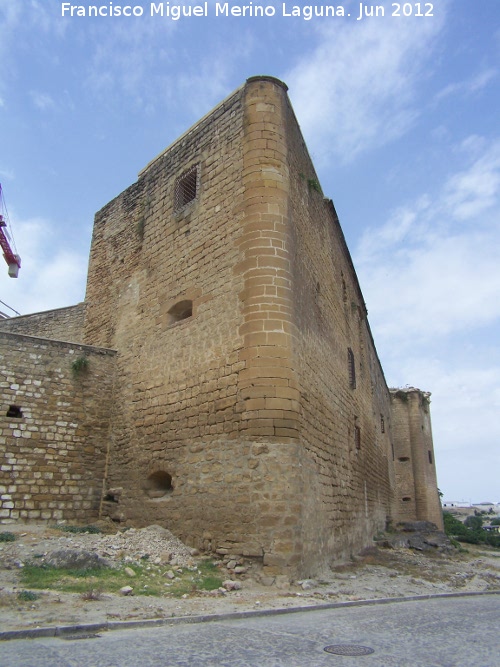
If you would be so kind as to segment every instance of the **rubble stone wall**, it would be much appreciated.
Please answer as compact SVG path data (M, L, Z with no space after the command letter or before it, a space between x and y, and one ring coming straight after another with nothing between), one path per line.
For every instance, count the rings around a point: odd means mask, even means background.
M66 341L81 343L83 339L83 326L85 311L85 305L83 302L74 306L66 307L33 314L20 316L7 319L0 319L0 331L15 333Z
M109 430L109 418L112 410L115 352L51 340L0 332L0 524L20 520L74 520L90 522L98 517L105 469ZM83 359L75 364L80 371L74 372L74 361Z

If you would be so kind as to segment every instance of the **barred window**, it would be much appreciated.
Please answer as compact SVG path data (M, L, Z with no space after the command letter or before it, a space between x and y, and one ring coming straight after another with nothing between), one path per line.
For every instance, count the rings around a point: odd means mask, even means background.
M348 348L348 366L349 384L351 389L356 389L356 378L355 363L354 354L351 348Z
M195 165L185 172L176 180L174 194L174 210L178 211L197 198L199 189L199 165Z

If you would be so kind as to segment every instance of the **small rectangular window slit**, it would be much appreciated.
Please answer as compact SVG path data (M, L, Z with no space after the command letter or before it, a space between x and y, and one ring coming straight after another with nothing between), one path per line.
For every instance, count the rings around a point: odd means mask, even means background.
M348 367L349 385L351 389L356 389L356 374L354 354L351 348L348 348Z
M361 429L359 426L355 426L354 437L355 435L355 443L356 449L360 450L361 448Z

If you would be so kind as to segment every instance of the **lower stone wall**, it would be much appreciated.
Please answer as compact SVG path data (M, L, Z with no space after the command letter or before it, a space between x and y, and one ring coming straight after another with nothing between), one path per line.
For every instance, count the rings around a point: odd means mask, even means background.
M9 333L0 332L0 523L36 520L77 520L83 522L95 520L99 514L109 435L109 420L113 403L115 351Z
M132 463L118 466L112 458L102 515L137 526L144 526L154 523L166 527L187 544L205 551L254 559L262 564L266 574L295 573L300 569L301 483L300 449L298 445L240 440L206 439L203 443L181 444L177 447L159 448L154 452L138 452Z
M82 302L76 305L17 317L5 319L0 319L0 331L54 339L64 341L69 341L79 343L83 342L83 338L82 334L85 311L85 303Z

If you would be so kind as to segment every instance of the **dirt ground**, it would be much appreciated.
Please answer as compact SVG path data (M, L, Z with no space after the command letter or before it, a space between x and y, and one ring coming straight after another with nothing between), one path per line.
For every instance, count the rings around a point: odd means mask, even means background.
M20 583L20 574L25 563L36 554L40 556L61 548L84 549L108 556L115 550L121 559L125 553L130 562L140 557L137 547L138 539L149 540L145 548L154 555L157 562L164 558L179 565L189 559L195 563L199 556L179 543L177 551L171 540L168 544L168 553L162 552L161 537L151 531L141 534L137 530L127 534L103 535L82 534L69 536L44 525L7 525L1 530L16 533L16 541L0 543L0 627L2 631L58 626L204 615L263 609L291 608L337 602L435 594L500 590L500 551L466 544L467 550L444 555L434 552L422 552L406 548L373 548L351 562L324 573L319 578L291 583L280 577L271 584L250 567L239 573L232 562L220 562L221 578L240 582L241 589L229 591L193 592L183 597L101 594L97 600L84 600L81 594L43 591L38 599L31 601L20 601L17 594L26 588Z

